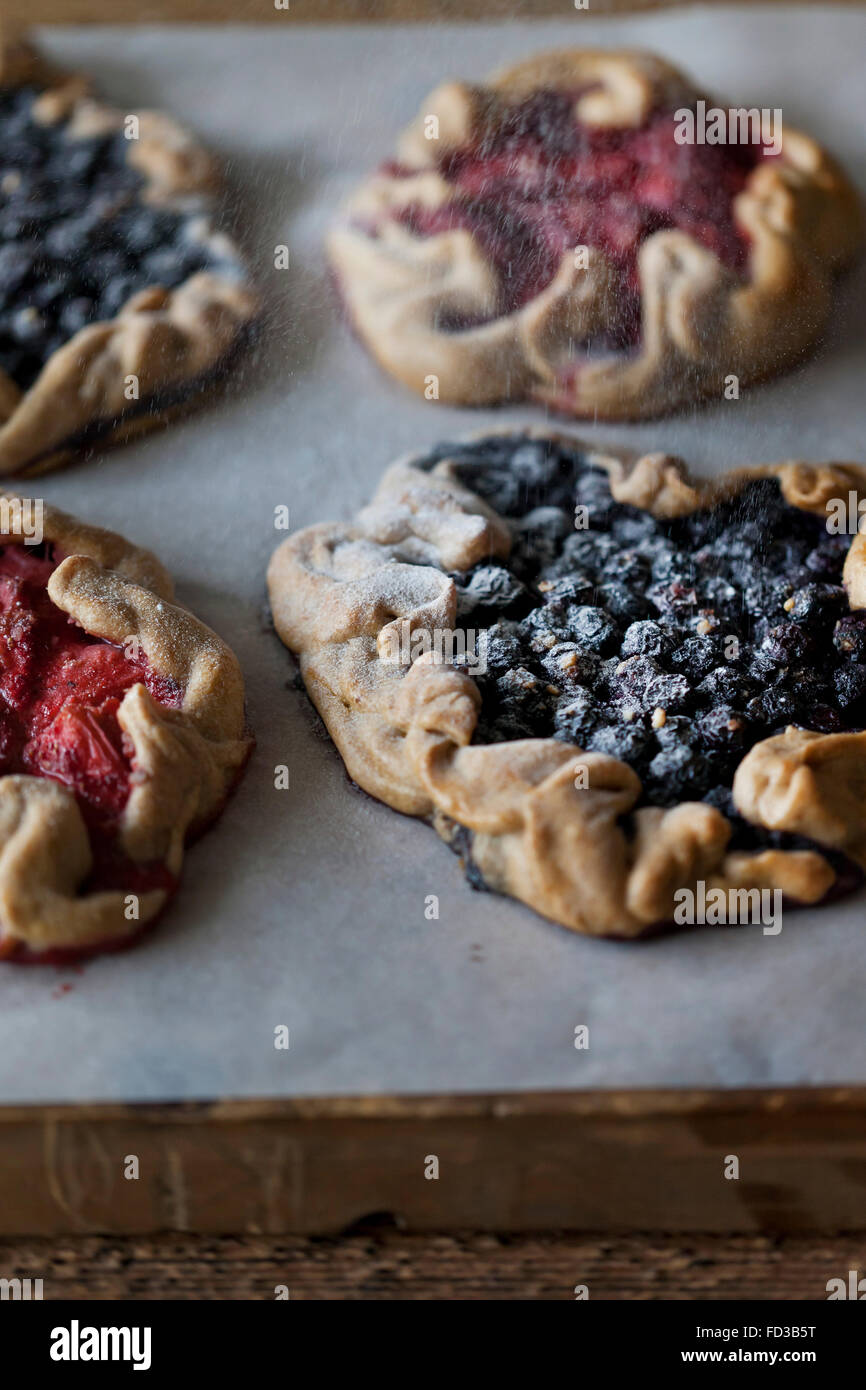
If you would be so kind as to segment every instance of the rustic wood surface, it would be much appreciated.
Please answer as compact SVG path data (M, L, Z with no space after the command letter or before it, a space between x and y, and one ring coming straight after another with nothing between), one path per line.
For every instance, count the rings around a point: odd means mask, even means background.
M410 1236L391 1230L364 1232L339 1239L165 1236L119 1239L93 1237L0 1243L0 1277L43 1277L45 1300L269 1300L278 1284L288 1285L291 1300L572 1300L575 1284L586 1284L590 1299L711 1301L735 1299L825 1300L827 1280L866 1268L866 1233L796 1237L694 1235L687 1239L652 1234L623 1236L599 1233L504 1236L484 1234Z
M504 1232L574 1229L799 1232L866 1227L866 1087L717 1091L560 1092L499 1095L322 1098L154 1105L0 1107L0 1237L151 1233L169 1230L196 1234L335 1235L375 1213L391 1213L403 1231L482 1230ZM425 1170L433 1155L440 1166L432 1181ZM126 1171L130 1155L138 1162L135 1174ZM732 1155L740 1165L735 1176L728 1169Z
M566 17L575 11L574 0L288 0L288 9L277 9L274 0L3 0L3 17L18 23L85 23L213 22L298 24L337 22L471 21L492 18ZM689 5L693 0L589 0L587 15L597 16L612 12L640 11ZM770 0L770 3L794 3L798 0ZM864 0L841 0L841 3L860 4Z

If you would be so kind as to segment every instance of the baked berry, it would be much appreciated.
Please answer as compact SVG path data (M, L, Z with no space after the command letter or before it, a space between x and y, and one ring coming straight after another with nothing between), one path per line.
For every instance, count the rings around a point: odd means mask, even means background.
M504 672L520 665L522 650L517 625L507 621L499 621L487 630L486 661L489 672Z
M217 256L205 242L193 243L185 235L195 211L148 208L141 200L144 178L126 159L130 149L122 131L90 137L73 136L64 122L47 123L34 118L34 89L0 89L0 365L23 390L29 387L53 352L91 322L110 320L136 291L158 283L174 289L196 270L217 265Z
M691 581L694 577L694 561L689 554L678 551L669 539L662 541L651 556L651 570L653 579L660 583Z
M687 581L678 578L668 582L666 581L655 583L647 589L647 597L660 614L669 619L681 621L696 614L698 606L698 599L695 587Z
M597 582L603 572L605 565L618 551L618 543L612 535L606 533L587 530L578 530L565 541L560 562L559 574L568 574L577 569Z
M625 547L638 545L653 541L657 535L657 522L651 514L622 505L612 517L611 529L618 543Z
M763 639L761 649L773 663L786 666L800 664L814 652L814 640L810 631L796 621L780 624L770 629Z
M840 617L848 611L847 594L842 586L825 583L810 582L795 591L785 606L790 620L796 622L823 622Z
M656 622L649 620L639 620L634 622L626 629L620 650L623 657L643 655L659 658L663 658L670 655L674 641L670 632L663 628Z
M708 637L697 636L690 637L673 651L670 657L670 664L696 683L716 667L721 655L718 644Z
M616 504L611 497L607 474L598 470L588 469L576 481L574 493L575 504L583 506L587 509L589 527L594 530L603 530L616 511Z
M667 714L680 712L690 708L693 702L693 690L684 675L676 673L660 673L649 684L646 691L646 698L649 708L662 710Z
M496 727L504 738L537 737L540 726L546 730L551 723L553 711L552 693L548 684L523 666L508 671L496 680L496 696L499 708L496 717Z
M555 644L541 659L541 663L552 684L569 691L579 686L597 690L600 684L602 662L598 656L581 648L574 643Z
M424 466L451 458L464 482L510 518L517 546L511 558L456 578L466 593L477 584L499 621L488 628L488 674L478 678L483 700L476 741L548 736L620 758L639 771L645 802L664 806L702 797L728 815L733 827L732 844L755 849L775 843L770 833L749 825L735 814L729 789L738 764L754 743L792 725L829 733L866 724L866 614L846 613L842 570L850 538L829 536L821 518L787 505L775 479L759 480L713 510L666 522L613 501L603 472L587 468L579 454L555 442L498 439L444 447L431 453ZM578 502L596 514L585 530L565 527ZM519 475L512 472L510 458L521 449Z
M465 575L456 576L459 618L468 617L480 609L489 609L506 614L526 596L525 587L507 568L494 565L482 565Z
M637 722L629 723L618 722L612 725L602 725L595 728L589 735L585 746L587 751L602 754L619 759L640 771L650 742L647 731Z
M700 800L710 782L715 780L705 757L691 746L683 744L672 744L655 755L650 762L646 774L647 787L651 792L653 801L664 806L671 806L686 800Z
M833 632L833 644L837 652L843 657L859 663L866 663L866 613L857 612L842 618L836 625Z
M755 682L735 664L716 667L705 676L697 686L696 693L703 704L744 706L756 693Z
M836 699L839 706L848 716L857 712L866 698L866 665L851 661L846 663L835 673L834 682Z
M621 640L620 630L610 614L603 608L598 608L587 605L579 605L569 609L569 623L571 631L571 638L583 648L602 655L608 655L618 648Z
M626 659L617 665L612 683L618 697L629 705L639 709L655 708L655 702L650 705L647 701L647 691L653 681L663 674L655 659L641 654Z
M699 740L697 725L694 720L685 716L669 716L665 714L664 720L654 721L653 725L657 742L662 748L681 744L692 746L696 745Z
M799 723L805 714L797 688L781 682L753 699L747 707L747 714L758 721L762 721L772 729Z
M544 604L548 609L554 610L554 606L564 605L565 609L572 604L577 605L590 603L595 589L594 584L583 574L578 572L551 580L544 580L537 585Z
M578 688L567 701L559 704L556 709L554 719L554 736L559 739L583 747L603 718L600 708L588 691Z
M747 746L749 733L748 722L745 716L730 706L719 705L699 715L696 722L698 740L711 749L717 749L736 756L738 762Z
M620 625L628 625L649 615L652 611L651 606L642 595L640 588L634 589L618 581L601 582L598 587L598 600L617 621Z
M809 727L813 728L815 731L828 734L842 732L845 727L840 711L827 704L818 704L813 707L810 718Z

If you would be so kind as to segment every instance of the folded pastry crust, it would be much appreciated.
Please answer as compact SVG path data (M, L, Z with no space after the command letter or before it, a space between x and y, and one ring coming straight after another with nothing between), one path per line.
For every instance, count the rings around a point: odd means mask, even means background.
M529 397L579 417L622 420L660 415L707 396L721 396L729 375L742 385L777 374L819 339L829 314L833 276L853 260L863 240L863 214L857 195L843 171L812 138L784 127L780 157L758 161L733 203L734 224L751 242L746 274L738 275L683 229L658 230L645 238L638 253L642 321L638 347L615 354L586 354L584 344L605 333L617 295L613 265L602 248L589 246L587 265L576 265L573 249L565 253L551 282L527 304L497 318L497 276L478 239L463 226L424 237L394 216L417 204L429 211L450 204L455 191L440 171L443 161L502 127L514 105L541 91L577 92L575 112L584 125L615 128L640 127L654 111L692 105L702 94L672 66L648 53L575 49L537 57L500 72L483 85L448 82L430 94L397 145L397 168L375 174L353 195L329 240L330 255L353 326L384 369L423 395L434 376L439 400L475 406ZM477 325L449 330L455 315ZM438 122L438 139L425 138L433 118Z
M173 601L173 581L155 556L113 533L86 524L52 507L43 507L43 537L65 555L47 582L50 600L86 632L118 647L134 641L153 672L174 682L184 692L180 709L163 707L140 682L128 688L116 715L131 757L131 790L118 826L118 847L133 866L162 864L173 878L179 876L186 839L203 828L218 814L252 747L245 725L243 680L235 655L216 634ZM127 891L80 891L94 864L87 828L74 794L62 784L37 775L0 775L0 957L121 945L163 909L168 893L160 887L139 893L135 915L130 913ZM18 497L1 495L12 517L23 515ZM13 526L0 537L4 546L26 538Z
M268 579L274 622L282 640L299 658L301 675L354 781L396 810L426 819L451 843L471 843L471 860L488 887L522 900L543 915L585 935L634 937L674 917L674 894L703 880L708 890L779 888L792 901L815 903L833 887L837 872L817 846L840 851L866 870L866 733L821 734L795 728L757 743L741 761L732 787L737 812L756 825L806 836L816 849L728 852L731 824L719 810L701 801L637 809L641 780L626 762L544 737L473 746L481 699L475 680L429 653L404 666L393 660L395 631L454 629L457 609L456 588L447 571L464 571L487 557L507 557L511 544L509 527L458 475L447 458L426 472L409 456L387 469L373 502L350 523L314 525L287 539L271 557ZM664 454L606 456L584 446L585 461L608 472L613 498L663 518L677 518L731 496L757 477L776 476L788 504L822 515L833 498L866 497L866 468L851 464L789 462L737 470L715 479L693 479L680 460ZM843 579L854 604L866 589L866 549L859 535L851 547ZM545 431L525 431L526 437L549 438ZM576 768L589 772L576 787Z
M186 394L205 385L256 317L259 302L237 259L238 253L230 239L211 225L211 213L220 182L214 161L179 124L159 112L141 112L137 139L128 141L127 161L145 180L140 197L145 204L196 214L195 236L202 246L213 248L233 270L199 272L171 291L156 285L133 294L114 318L81 329L49 358L35 382L25 391L0 369L0 475L37 475L65 465L82 445L97 437L105 444L150 430L170 416ZM63 122L70 140L122 130L125 115L92 97L87 78L55 69L24 42L4 40L0 33L0 87L34 86L40 89L34 117L48 126ZM137 378L137 398L130 400L129 377Z

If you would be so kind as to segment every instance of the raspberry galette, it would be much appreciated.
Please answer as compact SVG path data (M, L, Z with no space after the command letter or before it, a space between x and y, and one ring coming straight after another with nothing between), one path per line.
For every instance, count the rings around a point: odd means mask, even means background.
M855 886L866 864L866 535L834 534L838 504L866 499L866 469L854 465L789 463L748 469L698 482L671 456L604 457L567 438L528 433L495 435L443 446L390 467L373 502L352 523L313 526L286 540L270 561L269 589L277 632L299 659L303 679L353 778L362 788L404 813L428 819L464 858L472 882L517 897L551 919L586 934L634 937L675 917L676 892L779 890L789 902L812 903Z
M434 90L400 140L396 154L352 198L329 243L331 259L352 324L384 369L427 397L468 406L531 398L578 417L628 419L661 414L723 391L732 375L743 384L780 372L819 339L830 311L833 276L854 258L862 239L862 213L856 194L842 171L812 139L789 128L774 129L772 154L753 127L735 124L734 135L753 134L757 143L678 143L683 113L698 113L701 94L673 67L650 54L576 49L538 57L501 72L482 86L451 82Z
M28 46L0 41L0 474L36 474L61 466L80 449L145 431L176 411L191 394L207 385L235 348L256 314L256 301L233 243L211 223L219 184L212 159L175 122L157 112L122 113L92 98L86 80L52 69Z
M232 651L208 628L173 602L172 582L157 558L114 534L84 524L53 508L40 508L38 528L32 524L36 505L4 494L0 499L5 528L0 536L0 960L53 961L124 945L162 912L178 885L185 841L206 827L219 813L252 747L245 727L243 679Z

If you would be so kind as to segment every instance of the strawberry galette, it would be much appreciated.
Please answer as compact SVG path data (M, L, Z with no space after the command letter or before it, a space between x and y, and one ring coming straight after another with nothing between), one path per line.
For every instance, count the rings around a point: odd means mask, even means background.
M5 525L0 540L0 960L55 960L125 945L163 910L178 884L185 841L216 818L252 747L245 727L243 679L233 653L212 631L174 603L171 579L155 557L111 533L90 527L55 509L39 506L39 528L31 525L35 504L4 495L0 500Z
M580 417L633 418L660 414L722 391L735 376L739 385L780 372L820 337L829 313L833 274L852 260L861 243L862 221L858 199L843 172L812 139L786 127L755 126L739 123L725 128L726 143L688 143L684 117L700 109L701 94L670 65L646 53L576 50L524 61L479 86L449 82L430 94L390 160L355 194L330 239L330 256L349 315L362 340L388 371L429 398L470 405L531 398Z

